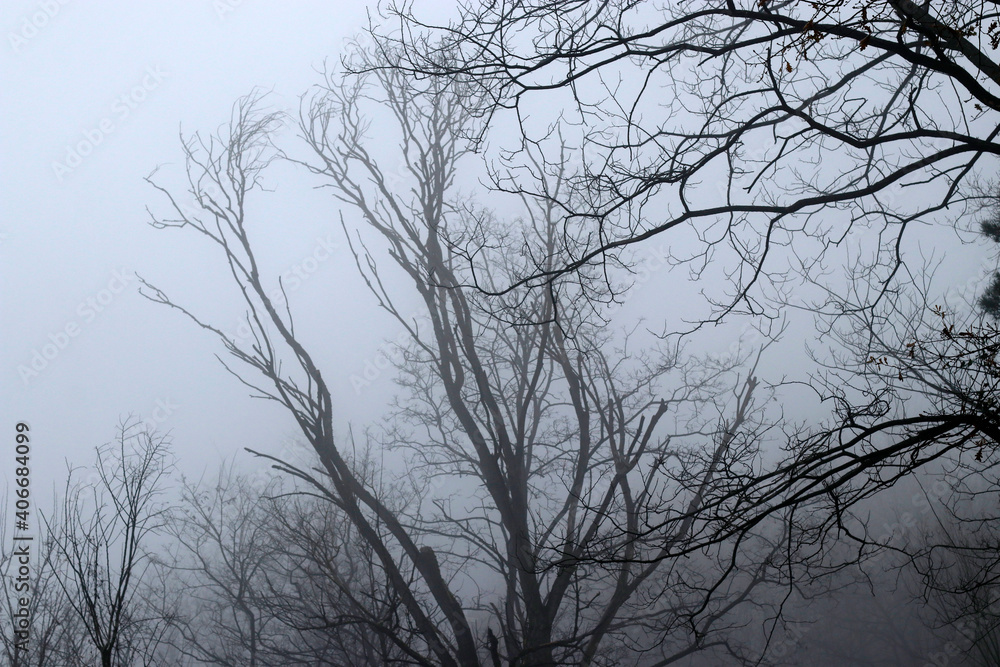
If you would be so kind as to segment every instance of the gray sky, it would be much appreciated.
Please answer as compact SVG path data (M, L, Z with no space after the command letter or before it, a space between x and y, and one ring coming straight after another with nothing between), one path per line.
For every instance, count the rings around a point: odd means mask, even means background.
M278 406L256 401L211 357L222 347L177 314L138 296L134 272L148 278L183 303L234 331L240 314L216 253L191 234L148 227L145 205L165 213L161 197L141 179L160 164L164 183L178 183L182 162L177 130L211 132L227 119L232 102L256 86L272 90L271 105L295 111L299 95L320 80L315 70L338 56L345 39L365 24L365 6L353 3L189 0L165 3L51 1L5 2L1 13L2 159L0 170L4 191L0 212L2 383L0 422L12 435L15 422L28 421L34 434L33 486L44 497L64 471L63 458L88 465L93 447L111 438L118 418L130 412L172 430L182 470L198 472L199 461L211 462L249 446L275 450L294 429ZM269 216L256 230L273 275L297 271L308 278L290 297L301 318L316 317L317 331L337 342L319 354L328 366L342 371L332 384L346 415L392 387L384 377L357 395L349 381L374 355L388 323L365 296L341 238L331 198L313 191L301 172L278 167L270 184L281 188L275 198L261 200ZM379 331L342 342L333 331L363 332L370 327ZM11 468L6 460L0 466L9 478Z
M365 6L353 3L198 0L165 3L43 1L3 3L0 54L2 125L0 229L2 380L0 399L0 432L12 436L15 422L28 421L34 434L33 486L43 498L64 472L63 459L89 465L93 447L111 438L119 418L130 413L172 431L182 470L192 473L248 446L277 453L295 428L280 407L254 400L212 357L222 346L177 314L140 298L133 275L137 272L227 331L235 331L242 311L217 253L190 233L149 228L145 206L165 213L162 198L141 179L159 165L163 184L178 184L182 166L178 130L211 132L227 119L233 101L257 87L272 90L270 105L294 112L300 95L321 79L316 71L327 58L335 62L346 40L366 23ZM252 229L263 261L273 277L297 272L306 278L291 295L292 307L330 381L341 424L366 425L394 387L376 365L383 339L394 332L360 282L340 233L336 205L303 171L281 164L267 178L277 193L260 198L261 222ZM640 289L619 312L624 319L646 317L653 329L669 309L662 295L678 288L662 269L663 241L636 251L645 268ZM961 286L981 272L978 262L963 261L954 281ZM420 11L447 15L454 3L443 0ZM12 463L0 465L9 481Z

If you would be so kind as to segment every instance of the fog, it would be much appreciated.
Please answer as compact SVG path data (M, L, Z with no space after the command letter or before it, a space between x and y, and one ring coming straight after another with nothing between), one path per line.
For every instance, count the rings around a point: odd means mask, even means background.
M321 460L297 414L258 392L227 371L259 381L231 356L217 335L195 323L179 309L155 302L158 287L163 297L252 351L262 331L284 344L274 327L292 321L296 341L310 354L308 363L292 347L282 348L280 369L310 393L322 378L329 396L330 434L351 466L357 466L359 484L385 496L387 509L366 505L379 535L394 535L386 553L406 561L401 569L415 592L413 608L404 593L392 618L415 618L407 639L392 638L382 653L368 645L357 664L472 664L469 652L462 653L462 633L448 604L467 610L481 664L554 664L535 661L528 639L519 655L513 602L500 602L508 581L490 563L516 560L504 513L492 505L471 453L467 460L455 452L478 445L468 424L479 419L489 437L502 441L502 428L493 429L504 410L481 397L467 401L469 417L452 409L472 384L438 385L422 378L427 359L448 358L436 321L426 316L427 302L459 332L464 307L477 313L470 318L488 349L509 365L480 376L468 341L454 352L479 386L520 387L503 373L516 375L528 366L504 347L554 307L529 269L595 252L579 269L580 281L558 274L552 298L568 313L566 329L538 335L560 343L563 355L554 354L538 366L563 391L537 405L537 418L553 420L539 429L538 451L547 451L573 428L574 417L602 434L595 442L638 441L645 428L654 429L651 415L662 396L675 397L652 442L662 440L663 453L629 466L609 455L568 485L566 508L581 500L580 521L607 512L609 526L594 520L594 535L622 550L613 514L631 503L650 502L638 512L651 527L649 534L628 523L626 533L639 538L653 563L675 547L654 531L677 520L669 502L703 502L697 465L708 465L704 486L719 476L714 457L727 461L735 439L751 463L731 463L748 480L824 429L832 429L833 410L849 398L862 404L873 396L863 382L856 387L823 374L832 369L850 377L852 368L842 362L847 332L865 338L862 320L836 320L829 315L836 301L881 306L913 295L974 321L977 299L996 267L995 246L978 235L977 219L965 204L952 202L901 226L898 246L885 229L846 230L856 212L837 203L776 234L763 277L732 302L752 272L740 263L760 251L753 243L758 227L731 225L733 246L706 247L706 239L728 239L724 214L712 225L671 228L603 254L595 251L598 236L532 256L527 229L554 213L504 179L498 164L510 166L510 178L529 178L532 149L569 171L601 160L580 148L562 162L555 157L555 127L564 121L566 145L589 140L593 109L613 108L608 117L652 119L664 108L673 123L696 122L704 110L675 101L668 89L627 110L625 100L642 96L646 86L632 62L607 70L600 84L581 79L578 90L556 86L552 97L527 97L519 115L501 108L486 127L482 118L468 120L468 133L483 132L475 149L467 149L447 194L458 203L448 214L482 223L466 236L444 239L446 262L468 285L474 278L502 288L526 275L534 290L521 286L500 295L471 297L462 307L430 295L435 275L421 283L420 244L393 246L394 227L384 233L350 200L350 190L335 179L349 172L317 157L349 154L339 143L325 154L302 135L316 87L338 80L342 57L373 46L365 29L379 19L378 7L314 1L267 4L258 0L193 0L144 6L142 3L90 3L69 0L8 1L0 12L6 42L0 48L3 194L0 205L0 299L4 381L0 383L0 421L12 450L4 455L5 502L13 508L17 478L24 476L13 454L17 423L30 427L32 531L43 531L42 513L56 525L71 468L87 485L100 482L94 470L95 448L117 440L121 454L139 446L133 432L117 430L124 422L165 438L169 471L156 502L197 507L192 483L219 494L220 525L279 510L261 503L299 483L319 497L304 471L332 480L328 457ZM587 646L593 633L620 632L601 647L557 654L555 636L540 645L564 664L979 664L952 626L923 607L920 578L906 568L910 544L919 545L922 536L948 524L942 518L959 484L955 460L969 465L971 442L987 449L983 480L995 462L995 444L985 426L940 456L913 450L913 466L868 497L858 497L843 513L809 515L814 497L801 501L806 517L835 516L799 544L786 566L756 580L753 569L760 564L738 546L757 549L790 537L784 533L785 506L668 555L677 559L662 579L638 579L628 595L640 595L631 622L578 632L565 646ZM256 94L259 113L286 114L270 138L283 158L268 165L261 185L246 202L246 228L267 296L279 307L259 328L247 324L246 283L235 280L224 251L189 227L158 229L179 212L201 210L186 176L184 142L196 135L212 147L209 137L227 133L237 101ZM388 190L398 187L400 200L420 194L401 154L396 115L369 82L358 108L373 109L363 145L390 176ZM273 539L293 543L296 535L329 536L332 550L353 555L362 521L350 514L352 492L329 492L333 501L288 515L307 517ZM548 513L576 522L576 511L561 507L546 494L570 465L555 454L541 474L540 488L525 481L524 497L546 498L554 504L526 512L541 536L534 557L567 550L533 566L539 574L565 567L571 549L540 528ZM683 209L674 188L688 187L664 178L663 189L634 198L606 218L614 236L614 214L636 221L630 233L637 237ZM143 584L194 535L195 519L177 519L173 529L151 529L145 547L155 553ZM725 195L726 164L721 160L696 173L687 207L731 204ZM705 607L673 601L684 612L669 621L662 607L673 587L739 596L740 585L748 592L730 611L706 597ZM610 372L594 370L592 394L578 388L572 371L608 354L608 368L635 383L634 391L621 390L621 416L613 410ZM941 407L934 394L917 389L892 395L892 407L877 417L920 415ZM376 566L377 547L357 547L363 572L350 581L375 597L380 585L403 586ZM945 179L892 192L885 209L949 196ZM839 168L849 174L853 159L845 152L817 150L822 157L811 163L808 154L787 173ZM638 497L602 506L587 503L626 475L639 475ZM880 249L906 259L895 274L889 262L861 278L849 275L852 264ZM643 170L673 141L630 138L631 157ZM447 22L458 16L459 5L451 2L417 3L416 14L426 23ZM849 483L881 485L906 463L880 459ZM778 141L740 148L750 166L766 162ZM357 191L376 202L380 196L378 178L353 171ZM581 582L572 623L595 623L587 610L588 585ZM424 626L413 609L430 603L440 578L454 588L437 598ZM898 432L874 430L858 447L891 446ZM452 663L443 658L452 648L436 650L429 625L455 645ZM618 563L610 551L588 562L582 555L572 556L598 570ZM303 657L259 658L258 664L323 664ZM465 548L448 530L492 536ZM406 517L397 530L416 534L410 550L384 513ZM611 187L590 201L565 195L568 205L601 207ZM405 355L399 350L417 340L409 372L394 368ZM469 266L461 263L463 245L483 239ZM925 113L945 118L949 103L944 94ZM210 664L206 654L191 649L182 664ZM586 230L587 216L569 217L564 230ZM238 641L218 640L239 665ZM996 490L968 483L976 502ZM406 402L409 390L425 400L423 413ZM965 132L987 136L978 115ZM708 536L719 517L699 514ZM168 664L117 657L109 664ZM499 176L514 192L498 192L490 178ZM667 482L655 481L662 470L682 490L670 491ZM817 562L791 560L815 547ZM348 103L328 117L346 123ZM674 71L676 86L698 71ZM593 423L581 418L579 404L594 410ZM172 649L193 638L181 633L172 637ZM848 532L882 540L851 542ZM771 199L771 192L752 192L756 203ZM858 97L878 95L875 88L859 87ZM643 17L656 20L659 8L645 8ZM233 466L228 487L218 471ZM438 511L454 523L438 529ZM940 479L951 479L947 492L933 486ZM511 320L489 318L509 307ZM294 470L272 470L271 463L289 463ZM530 593L511 595L530 607ZM454 519L448 512L469 513L472 519ZM376 296L382 292L392 297L390 308ZM746 417L739 412L741 403L754 407ZM792 482L780 492L801 493ZM889 295L881 302L872 295L882 289ZM321 397L308 405L326 410ZM392 418L393 405L409 406ZM544 137L533 145L522 136ZM995 524L980 527L995 536ZM10 542L13 518L3 539Z
M133 413L173 432L184 470L195 471L246 446L262 446L287 436L288 424L278 412L259 409L214 360L214 342L172 313L138 298L135 274L168 283L173 292L198 295L199 305L235 327L242 312L229 308L210 250L149 228L146 205L160 204L143 178L159 166L181 163L179 129L210 131L226 119L233 100L257 87L273 90L272 104L290 109L317 79L316 72L364 24L365 8L343 6L332 17L325 3L266 6L259 3L189 2L151 9L117 2L91 7L57 2L51 10L33 2L4 5L4 24L10 43L4 51L3 269L5 373L3 404L6 421L29 421L50 460L34 482L40 489L51 484L65 458L82 463L122 414ZM291 270L330 238L337 245L293 297L303 303L335 300L338 317L384 332L385 324L362 295L327 198L314 196L308 183L284 185L281 204L293 233L261 230L261 241L273 250L268 259L276 269ZM337 366L348 370L354 360L372 357L381 334L346 339L358 326L350 326L328 351ZM35 31L39 11L55 14ZM89 153L63 172L81 150Z

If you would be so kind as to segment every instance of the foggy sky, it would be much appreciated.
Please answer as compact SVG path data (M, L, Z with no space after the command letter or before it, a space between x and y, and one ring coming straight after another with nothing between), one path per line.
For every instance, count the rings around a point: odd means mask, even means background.
M366 24L365 7L354 3L205 0L150 4L126 2L4 2L0 54L3 126L0 215L2 381L0 433L12 434L15 422L28 421L35 436L34 490L42 498L65 471L64 460L89 465L93 447L112 438L117 420L130 413L172 433L181 470L193 475L248 446L278 454L295 427L279 406L256 400L212 356L225 352L216 340L173 311L139 297L135 272L163 288L171 297L228 331L236 331L242 311L217 251L190 233L149 228L145 206L166 214L165 200L142 180L159 165L158 180L177 189L183 173L178 131L210 133L227 119L232 102L256 87L271 90L270 105L295 112L299 96L319 81L324 60L335 62L346 40ZM293 275L300 279L289 297L307 348L314 350L330 383L340 425L370 423L394 388L378 362L383 339L395 335L388 317L378 312L356 272L340 231L336 204L301 170L283 164L270 172L267 183L278 191L254 201L260 214L250 227L269 275ZM656 260L658 242L637 252L650 266L640 292L619 310L621 319L646 317L653 329L669 314L676 314L677 301L667 301L667 273ZM953 270L958 285L982 274L978 262L966 261ZM430 9L447 16L453 5L443 1ZM0 465L9 484L13 462ZM801 349L801 337L792 336L789 345Z
M159 165L164 184L179 185L183 167L178 131L211 133L227 118L233 101L257 87L271 90L271 106L295 112L299 96L321 80L316 71L366 22L364 7L350 3L309 2L279 3L204 0L166 3L4 2L1 46L3 146L0 234L3 371L0 420L11 432L16 421L28 421L35 435L35 455L45 460L32 471L35 494L44 496L65 471L64 459L89 465L93 447L112 438L118 418L130 413L172 432L182 470L193 472L247 446L275 451L295 429L280 409L253 400L213 357L222 346L178 315L137 295L136 272L218 324L235 330L241 313L221 269L220 256L189 233L153 230L144 207L165 213L164 200L141 179ZM297 273L307 278L289 298L302 320L311 309L329 344L320 355L329 368L354 368L374 354L383 334L357 336L351 341L339 341L333 332L388 326L363 293L334 217L336 209L328 196L315 194L297 171L280 168L280 200L266 204L270 216L254 229L272 274ZM356 398L347 374L332 387L345 401ZM12 467L6 459L1 466L9 482Z

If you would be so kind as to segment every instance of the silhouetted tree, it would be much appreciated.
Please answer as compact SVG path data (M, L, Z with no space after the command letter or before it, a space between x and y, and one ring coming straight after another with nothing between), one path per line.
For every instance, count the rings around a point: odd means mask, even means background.
M39 526L32 540L30 571L26 589L21 586L25 579L18 579L20 563L15 554L15 542L9 539L5 522L0 527L0 567L3 590L0 619L6 631L2 635L3 657L10 667L56 667L77 662L82 653L81 647L86 638L82 623L73 613L65 593L55 579L56 569L60 567L59 554L46 526ZM30 623L27 642L18 647L22 638L11 631L18 626L15 615L18 611L20 598L28 598L27 618ZM5 503L2 513L7 516Z
M978 194L963 187L977 169L992 170L1000 150L1000 67L997 63L1000 17L996 4L964 0L934 5L907 0L806 2L798 0L703 0L681 3L516 0L464 3L452 21L430 26L412 2L391 2L383 9L383 22L370 28L378 57L347 61L356 72L389 68L406 76L454 80L485 101L471 110L486 119L475 134L483 149L499 146L492 185L501 191L552 199L565 223L567 243L558 247L557 261L536 261L515 279L541 286L555 276L617 258L625 247L658 236L677 240L671 257L704 276L724 275L726 292L716 293L713 319L733 310L771 314L804 274L820 278L844 241L871 228L869 281L890 286L902 263L898 245L916 226L947 207L950 219ZM568 156L573 167L564 189L547 193L525 166L529 147L551 141L553 122L575 139ZM493 293L512 286L481 284Z
M169 641L179 652L200 664L242 666L390 664L400 657L389 637L395 609L371 612L382 617L380 632L373 633L367 625L367 602L379 599L376 592L386 584L342 513L327 499L312 492L296 490L273 479L264 484L252 475L238 473L230 461L208 483L187 484L168 530L173 542L160 561L172 589L181 592L183 600L171 620L176 632Z
M1000 272L995 271L989 283L979 298L978 305L983 311L995 319L1000 319ZM1000 205L995 200L984 206L986 215L980 221L980 233L995 243L1000 243Z
M752 652L727 640L741 609L776 615L781 600L751 593L785 583L808 546L799 541L807 519L773 508L747 522L718 509L719 497L742 503L743 478L759 466L760 435L768 428L756 408L760 383L737 359L686 358L679 346L666 343L644 354L626 353L634 341L618 338L595 313L586 292L599 289L600 275L515 294L499 304L468 288L474 273L503 282L543 255L556 262L563 226L551 198L525 200L521 220L504 225L468 199L454 199L451 188L460 159L467 154L468 109L479 102L460 87L432 81L426 85L389 70L341 83L332 78L302 109L301 129L317 160L307 163L388 247L388 255L422 305L422 315L412 319L395 305L401 295L384 281L376 259L361 240L352 241L359 268L379 303L410 335L399 366L403 395L396 418L377 444L407 453L413 488L409 493L352 459L335 440L330 388L296 332L286 294L279 299L264 281L248 230L246 199L261 185L262 171L279 155L269 142L282 117L260 111L259 96L237 102L227 133L205 141L196 135L185 143L190 187L200 209L189 211L164 187L157 186L174 205L172 217L154 219L155 226L191 228L219 246L244 299L254 344L244 346L145 283L147 297L182 311L221 339L233 357L260 375L243 381L287 409L320 459L319 472L279 462L275 466L307 483L338 510L383 584L364 605L344 595L345 609L372 632L383 633L408 660L421 664L474 665L501 660L513 665L667 663L707 650L752 663ZM408 186L391 187L366 140L368 104L388 105ZM526 252L470 266L464 257L497 245L510 228L527 241ZM555 191L564 183L561 162L536 154L535 169Z
M120 424L115 441L99 447L92 477L78 479L72 469L68 475L64 495L54 517L45 523L54 544L54 577L66 598L71 616L84 627L90 657L80 663L94 662L106 667L121 667L152 664L166 625L145 603L139 592L150 562L145 548L163 526L165 507L161 497L171 468L168 437L147 430L131 419Z
M933 628L952 635L950 660L961 652L968 665L996 664L998 646L997 577L1000 572L1000 517L996 510L997 467L1000 462L1000 336L995 320L967 304L953 304L954 311L935 304L931 295L932 273L928 269L909 290L896 292L875 310L855 309L849 300L842 305L852 315L839 321L833 330L846 353L832 357L822 391L839 404L843 422L870 435L872 452L894 450L911 452L909 456L873 470L884 478L897 479L919 466L928 468L928 475L917 479L923 485L907 506L900 536L862 530L846 534L863 549L888 550L891 555L882 565L898 569L930 613L926 620Z

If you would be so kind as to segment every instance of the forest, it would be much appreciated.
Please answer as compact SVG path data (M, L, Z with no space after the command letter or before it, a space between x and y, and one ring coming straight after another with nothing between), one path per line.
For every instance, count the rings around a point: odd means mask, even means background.
M990 2L726 0L656 3L640 0L472 0L453 7L448 22L427 19L418 3L382 3L349 47L332 57L291 111L257 88L220 111L216 129L182 130L179 143L146 178L148 225L215 263L233 299L216 307L175 295L169 280L137 277L140 294L186 327L212 339L219 362L254 405L281 410L299 447L241 447L198 479L181 474L170 429L128 413L73 461L51 509L39 512L26 608L14 527L0 521L3 625L11 630L27 608L29 641L5 629L2 660L13 667L416 665L456 667L779 665L1000 666L1000 330L1000 272L964 287L950 282L945 258L928 251L944 233L992 253L999 242L1000 6ZM379 420L358 424L330 386L345 371L326 362L328 349L367 325L332 314L333 327L319 326L314 315L328 306L296 291L340 246L396 334L350 383L357 394L380 373L392 375L394 397ZM286 169L327 198L326 236L292 271L275 270L262 229L296 235L295 215L266 204L281 184ZM242 312L238 333L222 313Z

